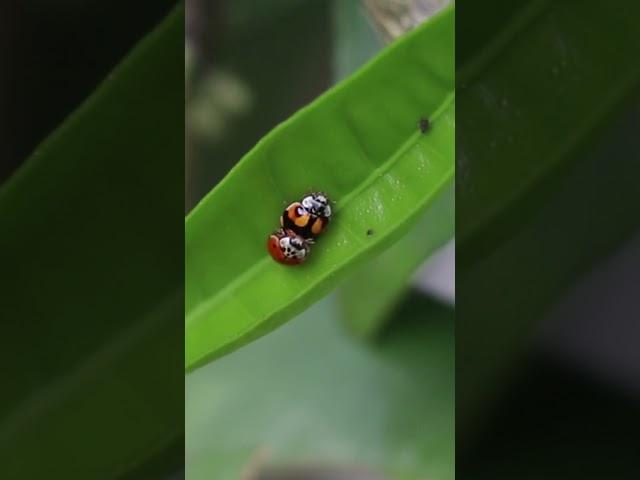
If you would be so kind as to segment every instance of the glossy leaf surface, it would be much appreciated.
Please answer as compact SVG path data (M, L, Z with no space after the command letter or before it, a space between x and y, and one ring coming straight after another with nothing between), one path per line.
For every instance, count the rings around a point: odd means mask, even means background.
M186 369L192 369L269 331L326 294L349 269L366 258L370 258L404 234L453 178L454 108L453 48L454 12L451 7L393 45L359 72L299 112L264 138L186 218ZM265 244L268 234L278 226L278 219L286 203L296 200L310 189L324 190L335 202L335 218L327 232L316 244L308 261L299 267L285 267L274 262L267 254ZM421 117L431 117L433 126L425 135L416 125ZM367 235L368 230L377 231L376 236Z
M340 297L344 319L348 328L358 336L366 338L374 336L383 328L393 308L407 292L410 282L411 276L425 260L439 247L452 238L455 224L454 198L455 194L453 186L443 191L407 234L387 250L358 269L344 284L340 290Z
M453 236L455 219L454 204L453 186L434 202L405 236L380 255L368 261L347 278L339 290L344 321L350 331L361 337L369 337L375 335L384 325L390 312L406 291L410 281L410 276L439 245ZM363 5L357 2L345 2L335 1L334 6L335 19L334 62L335 78L342 78L355 71L370 58L382 47L381 39Z

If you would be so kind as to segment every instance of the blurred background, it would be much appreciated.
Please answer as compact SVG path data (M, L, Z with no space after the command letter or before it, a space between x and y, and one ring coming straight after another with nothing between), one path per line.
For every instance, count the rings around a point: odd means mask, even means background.
M637 431L640 427L640 301L640 254L639 151L640 71L632 60L640 49L638 22L629 19L640 14L637 2L620 0L607 5L591 0L567 0L562 2L456 1L456 233L457 237L456 360L456 476L465 479L639 479Z
M363 466L344 465L348 457L366 458L372 464L415 465L435 451L445 460L431 478L447 478L453 452L414 426L434 421L436 435L450 434L446 422L437 424L437 417L453 416L452 386L446 375L453 368L452 305L455 295L451 244L421 269L403 302L390 314L391 322L373 346L345 340L343 331L321 320L339 316L337 298L331 297L269 337L187 379L187 426L195 435L187 440L187 454L205 473L211 468L240 468L246 479L257 478L381 478ZM589 237L598 235L605 217L622 232L580 267L543 310L517 354L508 356L511 372L481 411L479 424L469 433L464 420L458 420L458 478L639 478L637 433L640 429L640 309L638 304L640 249L637 225L640 106L637 89L631 88L615 115L604 118L605 126L558 189L573 193L572 185L580 185L585 174L606 178L612 189L588 192L587 201L561 212L563 220L587 216L607 195L619 205L600 217L591 216ZM445 2L388 2L273 0L261 2L188 0L185 52L186 101L185 106L185 211L189 211L265 133L371 57L399 32L406 31ZM86 98L132 46L177 3L163 0L128 2L22 0L0 3L0 181L5 180L49 133ZM281 466L262 467L279 453L256 447L246 464L241 437L258 438L264 444L276 443L297 425L310 432L314 448L342 461L341 468L292 466L292 457L305 458L303 446L285 445L292 453ZM457 42L483 44L487 29L497 33L510 19L515 3L497 0L480 6L497 17L492 23L468 2L457 1ZM508 321L497 325L488 317L475 317L457 293L459 355L470 345L484 345L485 338L509 327ZM523 264L516 265L525 276L503 276L484 303L502 303L520 291L537 301L535 276L549 264ZM549 215L569 200L561 195L551 196L543 213ZM328 372L340 372L335 391L316 381ZM484 336L464 336L472 330L469 321L492 326ZM549 232L544 248L561 244L563 230ZM414 388L426 379L438 379L436 393ZM528 236L538 246L547 225L543 221ZM245 417L246 430L214 412ZM549 262L561 263L560 249L548 248ZM338 431L350 441L336 444L327 431ZM610 52L622 50L602 36L599 43ZM278 419L284 410L288 415L269 432L267 418ZM291 338L310 339L291 353ZM636 48L639 35L628 37L625 48ZM517 305L509 313L512 319L527 313ZM629 72L606 72L612 82ZM370 446L382 431L388 442ZM328 415L335 404L346 408L338 415ZM567 250L582 250L583 241L570 244ZM566 3L577 12L585 8L575 1ZM219 459L210 454L207 445L221 451ZM620 0L618 7L629 8L633 3ZM459 101L458 117L464 114L464 103ZM471 364L457 366L474 372Z
M0 2L0 232L0 326L0 346L3 382L0 398L0 478L97 478L92 472L100 471L100 478L125 478L158 478L183 466L182 288L183 242L182 191L183 19L173 22L174 49L166 49L162 64L148 54L133 67L135 79L112 79L118 93L92 105L93 113L66 130L66 138L43 151L18 180L9 185L8 180L52 132L88 98L126 55L174 9L177 0L108 1L86 0L7 0ZM149 65L164 75L138 95L139 83L150 76ZM141 116L153 112L155 137L142 127ZM149 428L143 425L135 407L150 413ZM152 369L131 358L134 351L152 362ZM152 333L136 336L145 321L153 322ZM165 301L169 287L179 292L172 305ZM150 267L149 255L162 259ZM158 304L157 316L147 314ZM146 398L156 399L150 409ZM157 135L158 130L176 135Z
M455 300L454 247L452 240L418 270L390 312L381 331L367 342L347 332L340 292L333 294L272 333L186 376L186 478L193 480L209 478L255 480L334 480L409 479L418 474L440 479L453 478L453 305ZM185 49L186 94L185 211L192 209L265 134L340 80L351 74L397 37L411 30L450 2L443 0L354 0L342 1L306 0L230 1L186 0L187 22Z
M120 0L108 2L93 0L63 0L52 2L45 0L8 0L0 3L0 128L0 181L6 179L46 136L54 130L97 86L126 53L176 5L176 0L151 0L131 2Z

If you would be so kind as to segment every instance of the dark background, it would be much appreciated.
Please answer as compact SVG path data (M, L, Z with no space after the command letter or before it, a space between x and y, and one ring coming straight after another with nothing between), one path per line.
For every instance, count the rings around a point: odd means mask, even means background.
M50 478L87 478L86 470L93 459L113 460L108 447L116 449L134 435L111 420L129 421L134 432L144 431L141 418L132 414L132 406L150 397L149 412L164 432L155 437L161 445L150 445L125 465L112 461L108 478L161 478L169 471L181 471L184 460L183 423L183 326L181 293L184 243L182 205L182 148L184 69L182 60L182 19L171 25L179 38L165 50L162 81L140 92L134 82L120 90L128 100L115 109L126 113L128 105L137 106L127 118L138 128L141 108L153 105L166 114L153 124L160 131L178 132L142 145L137 136L144 129L128 129L123 123L104 135L105 140L123 146L117 159L101 155L100 146L86 142L81 151L93 151L86 160L75 156L69 164L105 167L87 175L81 168L66 172L64 156L48 169L30 169L19 195L3 192L0 219L0 351L3 355L0 421L2 425L0 478L23 478L16 471L46 471ZM178 1L152 0L138 1L29 0L0 2L0 183L6 180L56 128L91 95L123 58L174 9ZM172 321L159 321L145 337L155 339L153 347L163 355L159 358L139 347L137 351L154 361L156 367L132 379L123 378L137 367L130 364L118 372L117 361L98 366L101 352L112 351L120 361L124 357L113 345L136 339L126 329L142 323L141 304L161 302L174 284L177 298L161 313ZM75 410L89 412L105 423L75 421L75 416L66 417L63 429L55 425L60 390L81 405ZM160 147L168 154L137 182L145 163L135 161L148 154L153 162ZM15 434L11 422L24 410L31 432ZM85 447L97 456L90 459L79 451ZM72 433L77 426L86 433L76 436ZM84 172L87 180L73 183ZM136 62L137 71L149 76ZM148 261L151 254L162 261Z
M586 134L561 169L553 172L545 189L522 202L508 221L498 222L484 239L486 244L472 255L457 244L456 361L456 477L460 479L640 479L638 432L640 428L640 275L640 238L637 219L638 191L636 180L640 157L637 131L640 126L640 94L637 83L619 96L617 106ZM508 57L522 70L536 64L543 82L528 84L530 95L541 103L563 88L562 79L552 77L558 71L546 63L557 44L569 50L579 34L601 28L604 33L624 28L620 21L612 22L612 12L625 12L635 3L622 0L605 5L590 1L526 2L459 0L456 4L456 63L459 69L480 52L515 16L532 7L542 12L527 19L533 25L546 14L554 27L547 30L548 51L534 51L529 59ZM494 177L497 189L504 166L539 160L526 157L530 148L555 140L523 131L504 160L498 148L491 153L468 149L463 163L457 155L456 189L457 233L465 228L458 213L469 209L464 196L478 186L477 179ZM528 81L505 69L499 83L494 77L483 84L458 85L456 141L473 137L466 120L478 114L479 106L465 90L485 91L488 97L501 98L500 86L512 93L514 83ZM575 53L583 63L570 66L568 73L578 75L581 67L638 48L638 32L631 28L617 45L603 45L604 35ZM468 387L479 378L488 378L481 365L499 357L501 373L471 420L461 409L476 392ZM496 111L523 117L540 112L540 105L509 102L496 109L486 105L480 123L488 146L504 132L491 129ZM603 75L598 100L609 94L615 78L621 78L625 72L596 70L581 82L585 86ZM580 84L568 87L559 98L568 104L579 97ZM562 30L570 17L581 18L579 33ZM504 336L519 340L516 348L503 341L497 353L492 338ZM566 108L593 111L591 104L581 101ZM574 132L570 124L562 133L566 139ZM483 299L474 298L473 291L485 292ZM574 118L575 129L584 118ZM475 383L479 390L487 385ZM504 263L490 259L505 258Z
M168 13L177 2L173 0L110 1L88 0L63 0L52 2L44 0L11 0L0 3L0 139L0 181L8 177L45 137L63 121L97 86L126 53Z

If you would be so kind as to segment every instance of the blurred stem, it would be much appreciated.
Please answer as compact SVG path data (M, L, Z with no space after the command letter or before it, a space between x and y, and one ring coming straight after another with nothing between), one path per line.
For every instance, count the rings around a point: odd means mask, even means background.
M217 48L222 30L222 2L207 0L186 0L185 57L189 64L185 64L185 171L185 214L188 210L188 206L193 205L191 184L193 176L198 174L194 169L193 157L194 153L194 143L192 129L186 111L188 100L200 78L213 66Z
M222 25L222 2L206 0L187 0L186 5L186 38L194 52L197 62L205 68L213 63L215 57L215 53Z

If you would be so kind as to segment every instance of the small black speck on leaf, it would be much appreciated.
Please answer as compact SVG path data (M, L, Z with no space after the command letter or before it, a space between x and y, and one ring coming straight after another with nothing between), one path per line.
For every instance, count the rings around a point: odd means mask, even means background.
M368 229L366 233L368 237L369 236L370 236L374 234L374 230L372 229Z
M418 126L421 132L424 133L430 128L431 124L429 119L425 117L421 117L418 123Z

